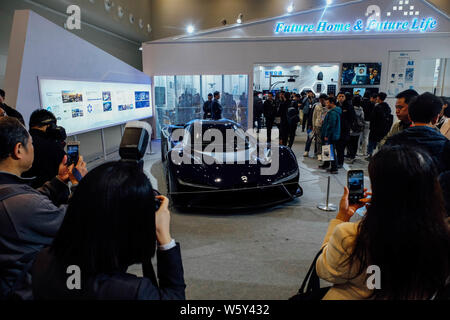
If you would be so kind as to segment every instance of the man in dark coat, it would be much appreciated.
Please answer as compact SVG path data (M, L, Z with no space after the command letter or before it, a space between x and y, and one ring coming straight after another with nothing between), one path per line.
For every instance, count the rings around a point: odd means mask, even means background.
M57 174L59 166L65 155L66 154L61 144L52 137L49 129L52 125L56 128L56 118L52 113L44 109L40 109L33 112L29 122L30 128L29 132L33 140L34 152L34 160L31 169L23 173L22 177L27 178L34 178L34 180L31 184L32 187L37 188L42 186L46 182L52 179Z
M67 203L70 191L67 185L69 178L69 169L66 165L66 156L61 163L57 175L37 190L27 185L29 181L20 177L22 173L31 167L34 157L34 151L31 137L17 119L3 116L0 120L0 255L0 299L13 298L32 299L30 270L36 254L45 246L50 245L58 231L64 217L66 208L63 204ZM86 173L85 164L81 157L77 169L83 177Z
M269 91L268 95L268 99L264 102L263 108L264 106L264 116L266 121L267 137L267 143L270 144L271 142L271 133L274 122L277 112L277 108L275 102L273 98L273 93Z
M389 123L387 123L389 115L391 116L391 120L393 119L390 106L384 101L387 96L385 92L380 92L377 96L376 104L372 112L370 120L370 128L368 150L368 158L365 160L370 160L373 152L376 148L378 144L386 135L390 131L390 127Z
M254 126L256 121L257 125L257 132L258 134L261 128L261 122L264 109L263 102L261 98L259 96L259 92L255 91L254 93L253 104L253 124Z
M444 136L434 127L437 122L442 106L442 100L431 93L427 92L412 99L409 105L409 114L412 122L412 126L388 138L385 145L408 145L412 148L421 148L427 151L434 159L440 173L450 170L450 141Z
M340 138L336 145L337 160L338 164L338 168L342 168L344 161L345 149L350 139L350 134L351 126L356 116L355 111L351 103L351 99L347 98L346 93L340 92L337 97L337 106L341 108L342 112L340 120L341 122L341 131Z
M203 106L203 113L204 111L203 119L212 119L212 102L213 104L212 98L213 100L213 96L210 92L208 95L208 100L206 101L205 102Z
M220 92L216 91L215 93L214 91L214 99L212 103L211 109L212 115L212 119L214 120L218 120L222 118L222 114L223 108L219 101L220 101Z

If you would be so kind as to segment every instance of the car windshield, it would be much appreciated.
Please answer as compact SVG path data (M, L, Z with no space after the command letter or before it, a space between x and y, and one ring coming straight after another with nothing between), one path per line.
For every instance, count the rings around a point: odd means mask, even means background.
M216 152L223 150L224 151L234 150L232 151L247 150L251 148L251 144L249 139L243 129L232 123L220 124L196 124L191 125L185 129L189 130L189 135L187 135L188 140L186 144L204 151L207 146L209 150L216 149Z

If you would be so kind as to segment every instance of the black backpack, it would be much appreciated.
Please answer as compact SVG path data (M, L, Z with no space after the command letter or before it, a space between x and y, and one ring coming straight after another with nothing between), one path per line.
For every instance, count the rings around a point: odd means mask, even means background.
M383 130L384 135L387 135L391 129L393 124L393 116L390 111L390 108L388 112L388 110L385 110L384 118L383 125L384 123L383 129L384 127L384 132Z
M287 115L289 124L293 125L298 123L300 120L299 113L295 107L289 107L288 112L287 110Z

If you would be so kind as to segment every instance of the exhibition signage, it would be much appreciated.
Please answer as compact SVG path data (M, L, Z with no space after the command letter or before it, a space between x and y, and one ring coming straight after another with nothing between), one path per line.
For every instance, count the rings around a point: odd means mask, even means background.
M331 33L360 32L371 32L376 31L380 32L399 31L413 31L426 32L435 29L437 26L437 22L433 17L420 19L414 18L409 21L399 20L401 21L378 21L374 19L366 22L360 19L352 23L334 23L326 21L321 21L316 24L286 24L282 22L277 23L275 27L275 34L286 33L290 34L313 33L322 33L327 32Z

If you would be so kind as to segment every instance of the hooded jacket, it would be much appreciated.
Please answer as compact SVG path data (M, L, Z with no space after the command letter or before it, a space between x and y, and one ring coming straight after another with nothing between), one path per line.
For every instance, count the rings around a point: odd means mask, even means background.
M429 152L429 153L435 161L438 167L439 172L442 172L450 170L450 141L437 130L427 126L414 126L404 130L388 139L387 140L385 145L409 145L414 148L419 147Z
M342 111L340 107L336 107L328 111L323 122L321 131L323 140L326 137L330 141L336 141L340 139L341 126L341 122L340 118L341 118Z

